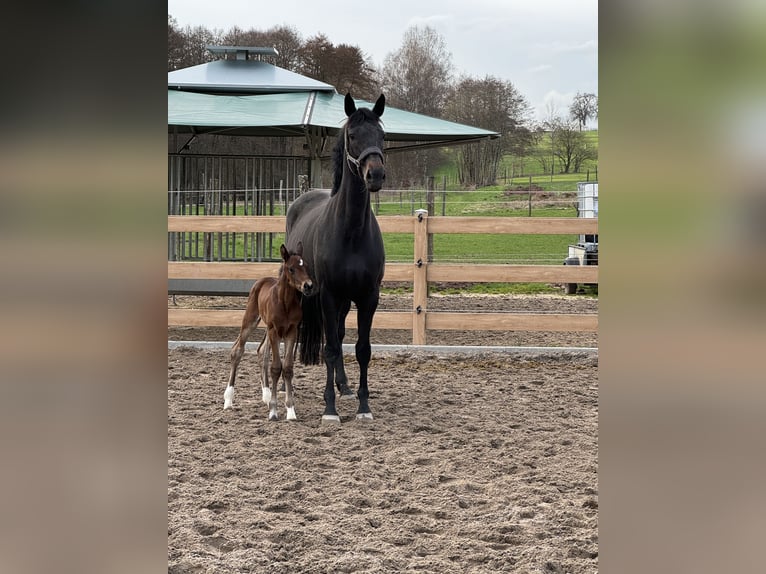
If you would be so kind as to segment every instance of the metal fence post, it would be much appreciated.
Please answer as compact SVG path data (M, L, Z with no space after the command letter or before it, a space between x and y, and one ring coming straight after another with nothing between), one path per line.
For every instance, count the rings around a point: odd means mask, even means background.
M415 212L416 218L414 224L414 260L413 303L413 345L426 345L426 318L427 296L428 236L427 230L428 224L428 210L420 209Z

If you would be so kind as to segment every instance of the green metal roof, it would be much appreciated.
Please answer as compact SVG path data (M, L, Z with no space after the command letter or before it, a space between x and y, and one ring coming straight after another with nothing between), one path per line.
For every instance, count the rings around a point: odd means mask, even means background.
M340 130L346 117L344 110L344 97L334 92L320 91L249 95L220 95L190 92L168 89L168 125L170 130L180 133L214 133L232 135L271 136L303 136L308 131L319 131L325 135L336 135ZM471 141L478 139L499 137L498 133L402 110L387 106L381 119L388 141L435 142L445 144ZM372 103L356 100L358 107L373 107Z

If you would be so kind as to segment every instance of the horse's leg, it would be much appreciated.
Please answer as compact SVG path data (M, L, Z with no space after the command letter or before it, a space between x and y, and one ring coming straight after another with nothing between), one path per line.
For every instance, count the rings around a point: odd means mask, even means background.
M249 337L259 322L259 318L257 315L254 321L249 321L247 312L239 335L232 347L230 352L231 366L229 380L224 395L224 409L232 408L235 391L234 386L238 368L245 351L245 346Z
M269 410L268 420L278 420L278 403L277 399L278 393L278 384L280 376L282 373L282 364L279 353L280 349L280 338L275 330L268 330L269 342L271 349L271 364L270 368L271 382L271 395L269 405Z
M322 290L320 293L325 335L324 358L327 374L326 384L324 392L325 410L322 417L322 422L340 423L340 418L335 407L335 397L334 380L338 363L342 363L342 349L340 345L338 327L338 308L335 298L326 290Z
M376 293L366 301L361 304L357 301L357 306L358 310L357 315L358 339L355 347L356 355L356 359L359 365L360 373L359 386L357 394L359 400L359 404L357 414L357 419L364 420L372 420L373 416L370 410L368 402L369 395L367 378L368 374L368 367L371 356L370 334L373 317L378 304L378 297Z
M349 387L342 354L342 346L345 335L345 324L347 316L351 306L351 300L341 303L338 314L338 331L339 347L341 351L341 355L336 368L335 381L341 399L355 398L353 391Z
M267 331L266 332L257 350L257 354L260 362L260 374L262 390L262 402L268 406L271 400L270 379L269 375L270 359L270 343Z
M297 326L288 333L285 339L285 355L282 372L286 391L285 403L287 412L286 417L287 420L296 420L296 417L293 394L294 390L293 388L294 358L295 355L294 350L296 346L298 333L297 332Z

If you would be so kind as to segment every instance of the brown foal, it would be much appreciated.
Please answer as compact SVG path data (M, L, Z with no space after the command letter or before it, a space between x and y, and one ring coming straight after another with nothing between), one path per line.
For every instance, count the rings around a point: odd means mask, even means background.
M292 384L295 349L297 342L299 325L302 319L301 295L312 295L313 283L302 258L303 245L299 242L294 253L288 253L284 244L279 248L283 262L278 278L268 277L259 279L251 289L239 336L232 347L230 378L224 394L224 409L232 407L237 369L244 354L246 342L261 321L265 324L266 333L256 353L262 358L261 372L262 380L262 401L269 406L268 420L278 420L277 397L277 387L280 376L285 380L287 420L296 420ZM284 342L284 361L280 357L280 342ZM271 389L269 389L269 374L271 378Z

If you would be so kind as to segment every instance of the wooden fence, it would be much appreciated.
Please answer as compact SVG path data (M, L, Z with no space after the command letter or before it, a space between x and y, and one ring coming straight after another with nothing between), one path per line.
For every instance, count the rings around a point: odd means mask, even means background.
M598 219L578 218L465 217L429 217L424 209L413 216L381 216L377 218L383 233L414 233L414 263L386 263L384 281L408 282L413 284L413 302L411 311L377 311L372 326L377 329L404 329L412 331L412 345L425 345L427 330L499 330L595 332L598 328L597 314L548 314L429 312L427 308L427 282L481 282L598 283L598 266L563 266L564 252L561 265L465 264L428 263L427 240L429 234L455 233L509 234L598 234ZM168 232L284 232L285 216L168 216ZM168 261L168 279L252 279L278 273L280 263L184 262ZM203 326L240 327L244 310L168 309L168 326ZM347 317L347 328L356 328L356 315L352 310Z

